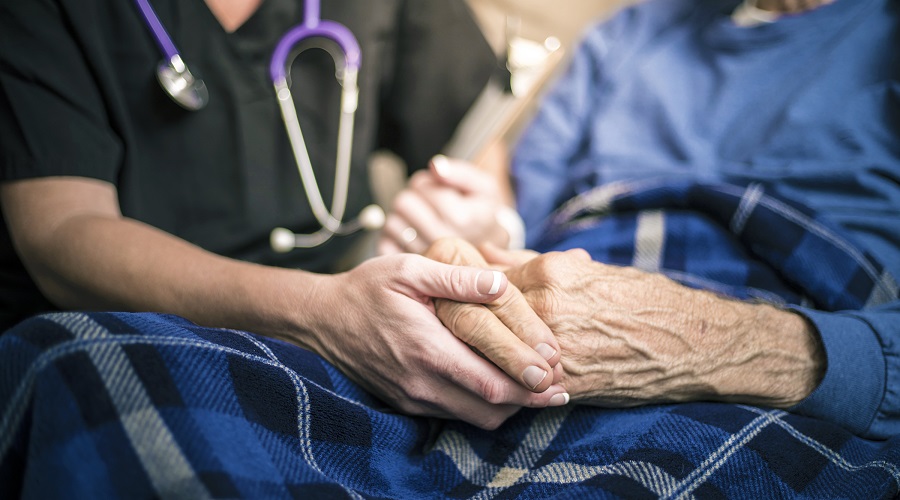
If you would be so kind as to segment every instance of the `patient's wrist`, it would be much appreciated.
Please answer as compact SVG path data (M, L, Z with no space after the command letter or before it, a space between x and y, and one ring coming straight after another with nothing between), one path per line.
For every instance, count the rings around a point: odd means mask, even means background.
M743 352L735 351L720 373L721 377L716 385L722 400L766 405L781 408L789 408L799 403L813 392L823 378L826 364L824 350L815 328L801 315L764 304L753 304L745 303L741 305L747 320L742 327L730 334L744 337L744 341L736 340L734 345L743 347Z

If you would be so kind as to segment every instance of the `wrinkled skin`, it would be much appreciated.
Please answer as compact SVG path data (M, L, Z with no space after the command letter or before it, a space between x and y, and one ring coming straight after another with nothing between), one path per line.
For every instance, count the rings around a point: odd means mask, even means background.
M702 400L739 402L780 407L791 407L811 393L824 375L824 355L816 333L802 316L767 305L743 302L685 287L660 275L593 262L582 249L541 255L529 251L509 252L490 247L482 248L483 255L464 242L455 239L450 245L461 248L456 264L501 266L524 299L554 334L562 351L560 382L576 402L612 407L632 406L655 403ZM469 335L479 340L473 346L482 352L499 352L510 348L507 337L488 330ZM438 301L437 314L445 322L463 314L484 315L488 309L446 301ZM510 361L504 358L491 359L501 367Z

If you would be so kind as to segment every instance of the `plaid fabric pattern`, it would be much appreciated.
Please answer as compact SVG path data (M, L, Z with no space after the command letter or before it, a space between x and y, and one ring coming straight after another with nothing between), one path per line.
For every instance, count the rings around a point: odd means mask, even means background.
M520 412L496 432L485 432L461 423L414 418L391 413L320 358L299 348L240 332L202 328L175 317L150 314L101 314L59 313L28 320L0 338L2 381L0 385L0 496L36 498L506 498L619 498L892 498L900 489L900 437L879 443L862 440L836 426L774 410L723 404L690 404L616 410L580 407Z
M803 305L825 311L858 310L879 306L898 299L898 283L875 258L860 250L838 228L807 208L766 192L761 185L702 184L668 179L611 183L594 189L572 199L551 216L537 249L543 251L585 248L599 261L613 264L630 265L649 271L664 273L685 284L716 291L739 298L757 298L775 303Z
M483 431L462 423L400 416L360 389L320 357L294 346L244 332L203 328L176 317L154 314L56 313L30 319L0 336L0 497L5 498L496 498L893 498L900 493L900 436L879 442L862 439L833 424L775 410L738 405L699 403L613 410L575 406L546 410L523 410L494 432ZM766 195L758 187L622 185L599 189L570 202L557 215L558 230L547 236L547 248L585 246L599 259L664 271L696 286L710 286L732 294L831 307L865 307L896 299L896 285L876 264L813 215Z

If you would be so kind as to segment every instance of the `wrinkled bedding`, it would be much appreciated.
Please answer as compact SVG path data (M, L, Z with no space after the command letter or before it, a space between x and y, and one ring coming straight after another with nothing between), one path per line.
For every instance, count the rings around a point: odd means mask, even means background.
M580 406L519 412L495 432L484 431L459 422L403 416L369 395L317 355L286 343L243 332L200 327L178 317L156 314L66 312L48 314L28 320L0 336L0 498L180 498L578 498L894 498L900 491L900 438L870 441L828 422L771 409L741 405L697 403L612 410ZM608 186L581 196L558 211L542 246L545 250L585 247L598 259L656 270L690 285L709 288L738 297L819 307L825 310L860 309L895 300L877 261L838 241L812 215L768 197L756 187L650 184ZM827 260L830 273L811 272Z

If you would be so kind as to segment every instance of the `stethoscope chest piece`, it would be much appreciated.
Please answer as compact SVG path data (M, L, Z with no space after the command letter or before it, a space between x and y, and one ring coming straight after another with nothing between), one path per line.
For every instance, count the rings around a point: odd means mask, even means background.
M194 77L179 55L175 55L170 59L161 63L157 70L157 77L162 88L179 106L191 111L196 111L205 107L209 100L209 94L204 81Z
M205 107L209 99L208 91L203 80L194 77L182 59L181 55L150 4L148 0L136 0L139 9L164 57L157 69L157 78L164 91L179 105L186 110L195 111Z

